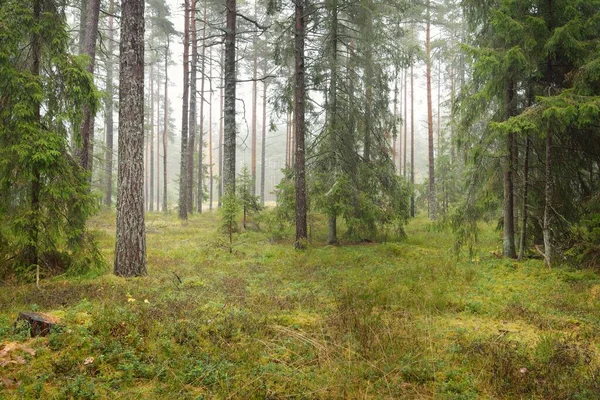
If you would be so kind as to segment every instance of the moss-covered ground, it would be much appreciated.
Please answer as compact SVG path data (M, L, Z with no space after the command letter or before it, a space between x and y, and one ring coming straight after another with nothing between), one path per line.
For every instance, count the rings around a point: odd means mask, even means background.
M90 223L108 263L106 271L79 278L61 276L42 280L40 290L33 284L0 285L0 398L280 399L287 398L322 399L478 399L483 398L600 399L600 277L595 272L558 267L549 271L539 259L520 262L496 257L501 243L499 233L484 225L476 256L456 258L451 233L434 230L424 218L409 222L406 241L396 243L326 246L319 244L324 223L314 225L315 242L305 251L295 251L290 241L272 241L267 233L247 232L237 235L231 254L218 230L218 214L207 213L182 224L173 216L147 215L148 277L125 280L112 276L112 257L114 249L114 214L101 214ZM25 328L14 322L20 310L46 312L62 319L62 328L45 338L29 338Z

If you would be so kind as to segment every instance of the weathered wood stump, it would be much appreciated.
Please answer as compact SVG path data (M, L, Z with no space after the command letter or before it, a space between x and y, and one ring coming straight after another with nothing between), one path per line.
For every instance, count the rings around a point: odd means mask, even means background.
M59 323L58 319L50 315L40 313L32 312L21 312L18 317L16 321L26 321L30 326L30 333L32 337L41 336L47 336L53 328L57 327Z

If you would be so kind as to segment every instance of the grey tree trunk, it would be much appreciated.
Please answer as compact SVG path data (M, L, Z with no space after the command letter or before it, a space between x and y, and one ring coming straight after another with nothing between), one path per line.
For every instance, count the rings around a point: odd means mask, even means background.
M410 132L411 140L411 149L410 154L411 160L410 171L410 180L414 189L415 180L415 153L414 130L414 100L415 96L414 87L414 61L411 60L410 69L410 75L411 97L411 134ZM415 197L414 190L411 192L410 207L410 216L415 217Z
M212 125L213 101L212 68L212 46L209 49L209 120L208 135L209 139L208 143L209 153L209 210L213 211L213 191L214 187L213 164L213 132Z
M518 259L522 260L524 257L526 242L528 215L527 204L528 204L529 166L530 140L528 136L526 139L523 169L523 187L522 210L522 216L521 231L519 247L519 252Z
M263 83L263 105L262 128L261 153L261 183L260 192L261 204L264 208L265 202L265 193L266 151L266 144L267 122L267 88L268 84L266 80ZM266 76L268 72L268 62L265 56L264 63L264 75Z
M100 6L100 0L89 0L87 7L86 29L85 40L85 52L89 57L89 62L87 66L87 71L93 75L94 74L96 47L96 43L98 31L98 27ZM94 116L90 107L84 105L82 124L80 128L81 141L80 158L80 165L90 172L90 180L93 164L93 145L94 123Z
M79 37L78 40L78 53L83 54L85 50L85 41L87 25L87 16L88 0L81 0L80 3Z
M258 76L258 72L257 35L256 33L253 37L253 73L252 96L252 122L251 143L251 177L252 175L251 192L254 197L256 193L257 176L256 172L257 168L257 109L258 87L257 80ZM254 0L254 15L257 16L257 0Z
M206 1L204 4L204 15L202 47L201 74L201 87L200 94L201 92L200 117L200 124L198 150L198 177L197 200L197 208L199 213L202 213L202 209L204 197L204 141L205 133L204 128L205 124L204 105L205 101L206 63L205 59L206 51L206 37L207 13Z
M113 81L114 67L113 63L114 51L114 20L113 16L115 8L114 4L114 0L110 0L109 6L108 27L108 35L107 52L106 69L107 73L106 82L106 90L107 94L105 106L106 126L105 174L106 184L105 189L106 191L105 204L108 208L112 206L112 188L113 180L112 181L113 168L114 127L113 104L113 96L114 88Z
M236 157L236 67L235 52L236 30L236 0L226 0L227 16L227 21L225 39L225 82L224 105L224 148L223 183L225 195L235 195Z
M503 236L503 255L506 257L517 258L515 243L514 208L513 158L514 144L514 134L510 132L507 136L506 147L507 153L504 159L504 188L503 219L504 229ZM505 100L506 114L505 118L507 119L514 115L515 99L515 93L514 82L509 81L505 90Z
M189 0L184 0L184 33L183 70L183 90L182 113L181 153L179 200L179 207L178 216L180 220L188 220L188 190L192 190L188 186L187 172L188 156L188 122L189 78L189 25L190 21Z
M295 0L295 14L296 18L295 41L295 141L295 182L296 190L295 197L296 201L295 208L296 235L295 248L300 249L305 248L305 243L308 237L307 220L307 202L305 168L305 66L304 60L305 32L305 21L304 8L305 0Z
M436 221L437 215L436 188L435 183L435 170L434 147L434 128L432 102L432 89L431 46L431 30L430 1L428 0L427 5L426 43L426 73L428 126L428 134L429 184L428 202L429 204L429 218Z
M364 158L367 163L370 161L371 155L372 116L373 98L373 82L374 78L373 65L373 56L372 47L367 43L365 51L365 76L366 96L364 122ZM372 2L371 0L367 0L366 19L364 36L367 38L371 38L373 34L373 17Z
M154 67L152 63L150 66L150 124L149 156L150 154L149 165L150 169L149 174L150 174L149 181L149 195L148 199L149 211L154 212Z
M330 140L330 150L332 165L331 171L334 180L333 184L335 185L337 177L338 162L337 157L338 152L337 137L337 86L338 76L337 71L338 31L338 5L337 0L333 0L331 6L332 23L331 28L331 51L330 74L331 78L330 85L329 101L330 105L330 124L329 128ZM329 245L338 243L337 230L337 214L333 211L329 216L328 227L327 242Z
M121 6L120 71L119 100L118 196L117 201L117 221L114 272L117 276L129 277L146 275L146 245L144 211L143 184L144 175L143 166L144 132L144 0L123 0Z
M160 118L160 68L157 59L157 67L156 86L157 90L156 103L156 211L158 212L160 209L160 144L160 133L161 129Z
M553 186L552 167L552 134L550 130L548 130L546 138L546 148L545 185L545 201L543 221L543 230L544 252L546 263L549 268L552 266L553 256L552 231L551 231Z
M168 182L167 166L167 162L168 130L168 119L169 121L168 108L169 101L168 98L168 69L169 47L170 43L168 35L167 38L167 45L165 51L165 71L164 94L164 119L163 142L163 194L162 211L166 213L168 210L167 186Z
M198 48L196 24L197 0L191 0L190 23L190 44L192 49L191 62L190 93L189 116L189 127L187 172L186 176L187 184L187 200L188 213L193 214L194 210L194 165L195 139L198 131L197 124L197 77L198 55ZM197 199L200 205L201 200Z
M220 101L219 135L218 145L219 143L219 158L218 173L219 177L218 190L218 208L220 208L222 203L223 191L223 154L224 120L224 77L225 73L224 64L224 45L221 52L221 67Z
M403 175L405 179L407 176L407 156L408 140L407 142L408 134L408 96L407 98L408 90L408 69L405 69L404 74L404 138L403 143L404 141L403 154Z

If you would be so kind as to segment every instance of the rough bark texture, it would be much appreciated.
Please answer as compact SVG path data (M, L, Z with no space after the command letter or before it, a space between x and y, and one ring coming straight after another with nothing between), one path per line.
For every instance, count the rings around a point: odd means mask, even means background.
M508 133L506 141L506 147L507 153L504 159L504 190L503 213L503 256L517 259L515 243L514 210L514 199L513 164L514 137L514 133ZM505 118L507 119L514 115L515 95L513 81L507 83L505 91L505 101L506 113Z
M218 207L220 208L222 203L223 191L223 154L224 120L224 45L221 54L221 67L222 65L221 73L220 96L220 107L219 130L219 160L218 173L219 177L218 192Z
M296 237L295 246L297 249L305 247L305 242L307 239L307 201L305 171L305 70L304 58L305 30L304 0L295 0L295 14L296 18L295 41L295 149L295 158L296 200L295 209Z
M544 252L546 262L549 268L551 268L553 256L552 233L551 229L552 209L552 198L553 194L552 181L552 134L550 130L548 130L546 138L546 155L545 178L545 201L543 223L543 230Z
M119 118L118 180L116 243L114 270L115 275L126 277L146 275L146 245L144 211L143 184L144 175L143 166L144 132L144 0L122 0L120 55Z
M203 202L204 198L204 143L205 133L204 129L205 123L204 107L205 99L205 89L206 75L205 70L206 64L205 60L206 48L206 36L207 14L206 1L204 4L204 14L203 35L202 46L201 69L201 87L200 94L201 92L200 107L200 124L198 150L198 171L197 204L197 209L199 213L202 213Z
M428 132L428 145L429 177L429 191L428 195L429 211L429 218L436 221L437 213L435 177L434 141L434 127L433 120L432 95L431 46L430 0L427 0L427 14L426 37L426 74L427 98Z
M411 160L410 167L410 177L411 183L414 188L415 180L415 157L414 134L414 100L415 96L414 87L414 61L411 61L410 70L411 99L411 134L410 132L411 140L411 147L410 156ZM410 213L411 217L415 217L415 196L414 189L411 193L410 206Z
M167 156L168 134L168 67L169 43L169 39L167 36L167 45L165 51L165 71L164 94L164 119L163 142L163 196L162 211L166 213L168 209L167 198L167 185L168 181L167 166Z
M59 324L58 319L49 315L35 312L20 312L17 321L24 321L29 324L30 330L30 335L33 337L42 336L46 336L51 333L52 329L56 328Z
M149 211L154 211L154 66L150 64L150 125L149 156L150 156L149 163L149 194L148 201Z
M236 112L235 108L236 98L236 62L235 58L236 18L236 0L226 0L227 14L227 22L225 38L225 82L224 105L224 152L223 179L224 193L227 195L235 193L236 155Z
M530 143L529 137L526 138L523 171L523 188L522 209L521 218L522 216L521 231L519 249L519 253L518 257L521 261L524 257L526 242L528 216L527 203L528 205L529 165Z
M114 87L113 82L114 67L113 63L114 51L114 19L112 15L114 14L114 0L110 0L109 7L108 28L107 58L106 63L106 90L107 94L105 108L106 123L105 162L105 176L106 182L105 191L106 189L105 205L110 208L112 204L112 186L113 158L114 136L113 98Z
M194 164L195 142L198 129L197 128L197 79L198 49L196 23L197 1L191 0L190 23L191 66L189 109L189 128L187 160L186 185L187 189L186 198L188 213L194 213ZM197 199L199 204L202 203Z
M337 63L338 31L338 5L337 0L333 0L331 7L332 22L331 29L331 44L330 83L329 103L330 105L330 124L329 128L330 142L330 148L332 167L330 173L333 173L334 185L336 178L338 165L337 156L338 152L337 139L337 82L338 84ZM333 211L329 216L328 226L327 243L332 244L338 243L337 230L337 214Z
M89 0L87 7L86 29L85 40L85 52L89 57L89 62L87 66L87 71L93 75L95 64L96 42L97 38L100 6L100 0ZM89 106L84 106L83 111L83 120L80 129L81 140L80 159L80 165L85 169L90 171L90 179L92 170L93 156L93 143L94 121L94 116Z
M185 0L184 5L184 33L183 68L183 81L182 118L181 147L180 179L179 196L179 205L178 217L182 220L187 220L188 216L188 193L187 181L188 141L188 122L189 78L189 24L190 20L189 11L189 0Z
M266 144L267 122L267 90L268 84L265 79L263 83L263 105L262 128L261 155L261 183L260 192L261 204L264 208L265 202L265 193L266 159ZM264 75L266 76L268 72L267 58L265 56L263 69L264 71Z

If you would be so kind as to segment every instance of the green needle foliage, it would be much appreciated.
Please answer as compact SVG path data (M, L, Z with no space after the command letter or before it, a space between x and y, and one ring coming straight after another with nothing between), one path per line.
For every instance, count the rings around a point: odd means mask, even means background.
M97 103L97 94L90 74L85 71L85 59L68 54L68 37L64 19L58 9L58 4L52 1L37 2L41 9L39 15L34 15L34 1L8 0L0 3L0 268L0 276L17 272L26 275L33 269L32 260L36 260L42 271L53 269L85 270L98 262L97 252L85 232L85 220L95 209L95 196L90 193L87 174L80 168L69 152L68 143L68 127L79 126L83 105L87 104L95 110ZM35 71L34 58L39 62L39 71Z

